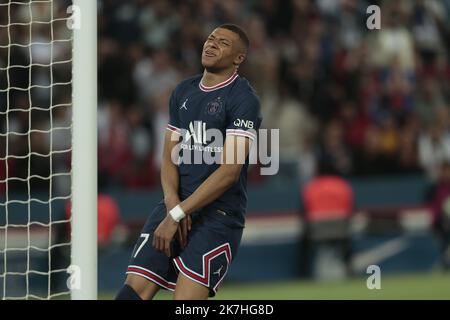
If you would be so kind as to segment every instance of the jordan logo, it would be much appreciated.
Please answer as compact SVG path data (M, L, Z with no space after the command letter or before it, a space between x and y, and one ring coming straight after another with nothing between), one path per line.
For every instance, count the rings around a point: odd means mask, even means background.
M187 109L187 108L186 104L188 100L188 97L183 103L180 108L180 110L184 108L186 111Z
M219 269L212 274L217 274L220 278L220 274L223 267L223 265L221 265Z

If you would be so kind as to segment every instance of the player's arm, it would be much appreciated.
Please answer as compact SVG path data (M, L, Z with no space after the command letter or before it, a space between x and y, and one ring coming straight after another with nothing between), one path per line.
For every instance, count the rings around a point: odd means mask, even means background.
M251 140L249 138L231 135L227 135L224 146L224 150L222 156L222 165L215 171L198 187L194 193L182 202L179 205L187 216L211 203L221 196L229 188L238 181L244 163L249 153Z
M178 141L176 138L178 134L168 130L166 130L165 136L163 153L161 167L161 182L164 195L164 200L167 210L170 210L174 207L180 203L179 194L178 195L179 185L179 174L177 165L172 161L172 152L178 154L179 150Z
M175 89L170 96L169 105L169 122L167 125L165 134L161 168L161 182L164 194L164 200L167 211L168 212L180 203L178 191L179 191L179 174L177 165L172 156L178 155L179 149L178 143L181 136L180 121L178 112L177 89ZM179 222L170 227L175 227L175 232L178 228L177 236L179 241L182 246L185 246L187 239L187 232L190 227L190 219L184 219ZM159 247L158 240L154 234L153 240L153 244L155 247Z
M172 159L172 154L178 155L179 150L178 143L181 136L180 123L177 104L177 89L175 89L170 96L169 105L169 121L166 128L165 133L163 150L161 168L161 182L164 194L164 199L167 211L170 210L180 202L178 193L179 187L179 174L177 164Z
M178 192L179 188L179 174L177 165L175 163L175 159L171 159L179 154L179 145L178 145L180 134L167 130L166 129L161 168L161 180L164 196L164 200L167 211L168 212L180 203L180 200ZM187 234L191 227L191 221L190 217L187 217L178 224L177 237L182 247L184 247L187 243ZM154 239L155 243L158 239Z

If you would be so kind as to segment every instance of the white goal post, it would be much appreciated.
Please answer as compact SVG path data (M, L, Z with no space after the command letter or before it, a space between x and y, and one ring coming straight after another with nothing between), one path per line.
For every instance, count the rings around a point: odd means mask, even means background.
M0 0L0 299L50 299L63 298L97 300L97 0Z
M72 12L75 18L78 11L80 21L74 21L73 62L73 102L72 179L72 265L76 267L75 272L80 272L79 285L72 289L72 299L97 299L97 2L93 0L73 0L74 5Z

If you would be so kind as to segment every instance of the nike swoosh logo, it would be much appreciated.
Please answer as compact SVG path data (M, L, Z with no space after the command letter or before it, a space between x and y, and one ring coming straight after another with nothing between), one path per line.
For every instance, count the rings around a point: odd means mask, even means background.
M397 254L404 250L408 246L408 242L404 237L400 237L387 241L382 244L364 251L360 253L355 254L353 259L352 264L354 270L358 270L365 271L368 265L377 264L384 260Z

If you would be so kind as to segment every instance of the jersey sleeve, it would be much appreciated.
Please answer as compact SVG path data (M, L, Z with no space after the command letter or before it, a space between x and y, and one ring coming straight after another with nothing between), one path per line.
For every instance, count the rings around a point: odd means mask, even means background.
M231 135L247 137L252 140L256 139L257 131L259 128L262 120L260 112L260 103L258 98L253 94L246 94L236 99L232 105L228 117L228 124L226 128L226 135Z
M177 106L176 91L175 89L170 96L169 105L169 121L166 128L168 130L176 133L181 134L180 124L179 115L179 110Z

